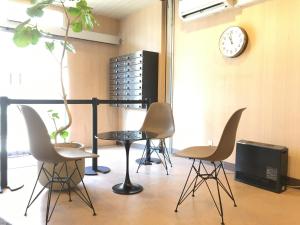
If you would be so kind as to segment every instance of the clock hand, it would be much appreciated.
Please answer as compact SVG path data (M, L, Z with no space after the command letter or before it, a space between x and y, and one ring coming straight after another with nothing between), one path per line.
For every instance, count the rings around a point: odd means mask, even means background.
M232 33L229 34L229 39L231 43L232 44L233 44L232 37Z

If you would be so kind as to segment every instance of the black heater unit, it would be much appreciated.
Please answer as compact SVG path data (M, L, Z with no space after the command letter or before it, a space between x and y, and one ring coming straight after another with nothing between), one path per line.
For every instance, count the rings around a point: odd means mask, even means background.
M274 145L255 142L243 140L239 140L236 147L235 179L242 182L274 192L280 193L286 190L287 171L288 159L288 150L286 147Z

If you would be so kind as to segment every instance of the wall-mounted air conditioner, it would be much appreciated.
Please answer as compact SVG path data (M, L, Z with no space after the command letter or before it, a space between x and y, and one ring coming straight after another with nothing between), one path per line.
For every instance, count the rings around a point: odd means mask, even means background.
M179 0L179 14L181 18L185 21L207 16L227 9L233 7L236 1L234 0Z

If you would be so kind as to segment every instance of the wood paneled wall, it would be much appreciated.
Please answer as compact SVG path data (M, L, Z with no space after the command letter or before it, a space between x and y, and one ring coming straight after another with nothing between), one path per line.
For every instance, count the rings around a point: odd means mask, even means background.
M153 4L137 12L132 14L125 18L121 20L120 25L120 36L122 40L119 51L119 55L125 54L133 52L140 50L145 50L157 52L161 53L161 49L162 9L162 3L159 1L153 1ZM141 126L144 119L145 114L145 110L128 110L120 109L120 123L119 125L120 129L139 129ZM164 85L165 81L164 68L160 66L159 70L158 89L158 97L160 101L163 101L165 96L164 91ZM161 58L161 54L159 57Z
M299 21L300 1L296 0L283 1L279 0L267 0L244 8L223 12L219 14L189 22L182 22L176 15L175 28L175 63L174 86L174 114L176 126L176 133L174 137L174 147L179 149L193 145L207 145L209 140L213 140L213 144L217 145L224 126L231 114L238 108L247 107L241 119L237 135L237 140L244 139L287 146L289 150L289 166L288 175L300 179L300 140L299 136L300 114L300 72L299 68L300 40ZM240 25L248 32L249 40L247 49L240 57L231 59L222 57L218 48L218 42L221 34L229 25ZM227 161L235 162L235 153Z
M119 47L118 45L114 45L78 40L71 40L76 49L76 54L69 54L68 59L70 82L69 86L70 92L69 97L73 99L90 99L94 97L101 99L108 99L109 87L109 58L117 56ZM91 147L92 139L92 109L91 105L72 105L71 107L73 118L73 123L71 129L71 140L78 141ZM109 106L102 105L98 107L98 132L118 129L118 113L116 109ZM96 31L114 35L118 35L119 29L119 21L101 16L97 16L100 26L96 27ZM99 143L109 144L110 142L99 141Z

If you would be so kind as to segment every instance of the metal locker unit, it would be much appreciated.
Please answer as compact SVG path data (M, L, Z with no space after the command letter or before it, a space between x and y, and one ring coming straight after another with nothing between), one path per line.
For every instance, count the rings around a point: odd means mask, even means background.
M143 50L133 53L116 57L110 59L110 99L117 100L135 100L150 99L151 103L157 101L158 83L158 53L154 52L146 51ZM115 104L112 106L131 108L146 108L146 105L138 104Z

